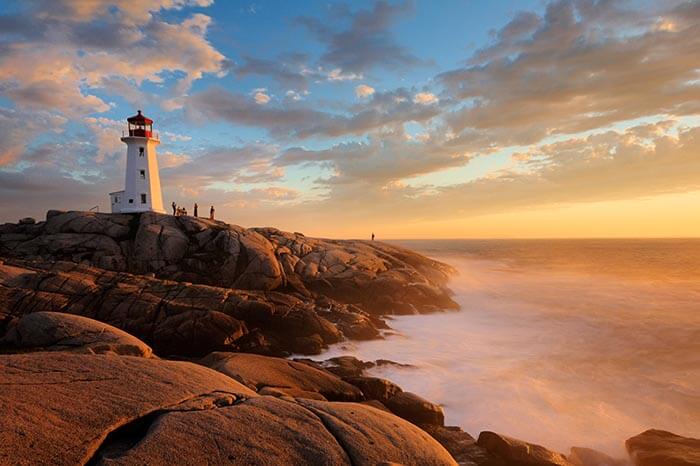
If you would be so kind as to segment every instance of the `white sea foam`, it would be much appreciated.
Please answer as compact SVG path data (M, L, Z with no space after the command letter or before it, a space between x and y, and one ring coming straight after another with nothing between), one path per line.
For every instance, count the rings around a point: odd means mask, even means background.
M592 250L575 255L560 245L553 248L542 242L526 247L527 254L516 252L524 250L496 242L489 244L423 242L409 245L457 267L460 273L450 284L462 309L453 313L397 317L389 324L399 332L383 340L335 345L323 358L350 353L364 360L387 359L415 365L411 368L384 366L371 370L374 375L389 378L408 390L445 405L447 423L459 425L474 435L488 429L541 444L566 453L571 446L587 446L622 457L624 440L651 427L691 436L700 436L700 280L699 241L683 254L683 245L677 245L676 258L661 255L653 242L632 252L619 242L606 245L579 243L569 247Z

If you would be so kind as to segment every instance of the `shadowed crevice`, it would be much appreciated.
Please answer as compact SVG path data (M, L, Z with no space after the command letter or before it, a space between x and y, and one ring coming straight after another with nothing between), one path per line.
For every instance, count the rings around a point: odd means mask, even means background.
M169 413L177 412L200 411L225 407L229 407L244 401L246 397L223 391L215 391L207 393L195 395L175 404L165 407L156 409L117 427L106 435L100 444L84 464L88 466L99 465L102 459L116 459L123 456L145 439L161 417ZM208 404L201 401L209 399Z

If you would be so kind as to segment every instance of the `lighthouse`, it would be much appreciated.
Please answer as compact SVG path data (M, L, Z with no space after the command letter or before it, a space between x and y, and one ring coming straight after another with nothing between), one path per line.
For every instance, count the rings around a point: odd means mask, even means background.
M139 109L137 115L127 118L127 130L121 139L127 146L127 157L125 183L125 190L110 193L111 212L116 213L124 213L152 211L161 213L165 213L162 196L156 151L156 147L160 142L157 134L152 131L153 121L142 114Z

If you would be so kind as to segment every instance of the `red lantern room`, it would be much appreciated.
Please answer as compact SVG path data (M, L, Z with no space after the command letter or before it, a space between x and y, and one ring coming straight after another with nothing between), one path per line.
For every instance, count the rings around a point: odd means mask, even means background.
M143 115L139 109L137 115L127 118L128 126L128 132L130 137L144 137L151 138L153 133L152 132L152 127L153 121Z

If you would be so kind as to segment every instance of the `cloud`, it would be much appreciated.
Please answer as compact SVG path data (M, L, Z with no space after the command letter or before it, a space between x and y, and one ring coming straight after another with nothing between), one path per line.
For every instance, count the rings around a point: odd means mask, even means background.
M215 186L232 186L243 183L248 184L279 182L284 175L284 168L273 165L272 161L278 150L276 146L263 144L252 144L238 147L218 147L210 148L201 153L188 156L179 155L167 166L162 167L162 176L165 183L183 190L195 187L194 192L209 189Z
M112 0L35 0L37 17L52 19L85 22L101 17L112 14L120 18L120 20L128 24L144 24L151 20L151 13L164 9L180 9L193 6L206 7L212 5L214 0L155 0L146 2L138 1L129 1L116 3Z
M182 99L192 83L207 73L218 74L224 72L225 58L205 38L211 20L208 16L197 13L171 23L153 13L192 6L207 6L209 1L166 0L150 2L123 2L116 5L111 1L38 1L20 5L16 14L0 17L0 92L17 111L0 105L0 166L13 166L24 172L32 167L53 165L56 174L75 172L72 176L84 180L98 172L103 175L111 170L109 163L119 164L122 148L119 138L123 123L95 115L108 111L115 105L95 93L114 95L142 108L144 104L154 103L156 98L140 88L145 81L155 82ZM61 134L68 121L75 122L70 136ZM178 107L175 98L171 108Z
M388 127L402 124L407 121L426 122L439 114L441 109L436 105L428 106L414 103L410 98L410 92L404 89L400 89L390 92L373 94L370 100L354 107L351 115L321 111L301 106L288 107L282 106L257 105L244 96L230 92L221 88L212 88L193 95L188 99L188 110L194 118L204 121L213 119L228 121L232 123L265 128L274 136L301 139L317 136L334 137L346 135L362 134Z
M114 7L112 2L49 1L29 3L19 16L0 18L0 24L14 23L10 36L3 37L3 52L0 56L0 88L13 102L24 107L53 110L74 117L103 112L111 107L90 91L99 87L103 92L124 96L131 101L144 98L137 88L146 80L163 84L167 73L177 72L183 75L172 88L173 93L180 94L188 90L192 82L199 79L206 73L219 74L225 72L225 57L212 46L205 38L211 20L208 16L197 13L177 23L169 23L149 13L165 9L179 9L189 5L200 5L208 2L165 1L159 2L133 2Z
M170 140L174 142L184 142L191 141L192 137L188 135L184 135L165 131L163 134Z
M309 91L301 91L301 92L293 90L287 90L285 94L286 98L292 101L300 101L304 99L305 97L309 95Z
M309 83L309 73L304 71L308 57L303 54L287 54L274 60L270 60L244 55L242 65L233 65L232 69L236 76L243 78L250 75L264 76L269 77L277 81L281 86L295 90L307 90Z
M421 142L408 139L402 129L394 132L386 132L369 138L368 142L354 142L337 144L328 149L318 150L311 150L300 147L294 147L281 152L275 159L274 164L281 166L287 166L301 164L319 164L330 169L333 174L330 178L318 180L323 185L358 185L366 186L368 183L380 187L408 178L452 167L465 165L471 158L470 154L444 145L438 138L425 140Z
M47 132L60 132L67 122L65 118L45 112L30 112L18 110L7 109L0 107L0 152L0 168L14 165L19 161L26 150L28 143L34 139L37 134Z
M196 11L175 11L210 2L158 0L152 2L72 1L37 1L20 5L16 14L0 16L0 93L11 103L0 105L0 199L4 216L26 216L24 206L6 200L26 200L26 209L41 210L49 198L57 207L86 208L106 200L105 193L123 181L124 148L119 138L123 123L103 116L118 102L182 110L162 119L163 128L174 129L183 114L189 124L224 122L261 129L263 142L239 142L234 147L213 130L185 145L190 137L167 131L164 138L178 148L164 148L159 157L166 197L213 203L244 219L306 219L357 222L375 219L400 222L461 217L554 204L631 198L698 189L700 135L691 116L700 113L700 78L697 52L700 48L700 5L696 2L650 2L643 9L631 3L591 0L549 1L543 14L522 11L490 35L490 42L430 81L379 92L369 85L377 68L400 70L423 62L395 40L391 28L413 8L410 2L378 2L364 8L330 5L325 16L296 20L320 41L319 57L296 52L259 57L249 50L236 50L241 62L236 64L208 40L213 19ZM260 87L249 93L215 86L204 76L220 77L229 72L239 79L253 76ZM357 99L338 98L324 88L309 94L312 86L353 89ZM495 152L497 169L479 175ZM448 185L431 185L432 178Z
M550 144L537 145L516 156L515 165L510 168L490 173L467 182L444 186L420 185L406 181L416 174L443 169L452 165L448 155L436 156L432 164L417 155L420 147L416 143L414 154L409 153L411 144L400 144L396 138L388 154L380 144L370 147L357 147L352 144L338 146L326 151L289 150L280 156L285 163L327 163L335 175L328 179L318 181L329 190L321 201L297 206L294 211L298 218L322 218L331 223L342 213L345 222L351 225L356 221L404 224L420 221L433 221L519 211L524 208L578 203L645 198L668 193L700 191L700 181L696 175L700 170L700 128L681 128L675 136L678 125L663 121L655 124L635 126L625 131L607 131ZM463 165L466 161L457 159L453 166Z
M646 12L621 10L614 2L595 2L598 8L590 1L556 1L549 4L543 17L536 17L530 13L517 15L511 22L495 34L495 42L472 56L467 66L443 73L437 79L445 86L449 99L462 104L447 116L447 121L455 133L466 131L465 139L477 131L504 145L534 143L551 134L570 134L602 127L617 122L655 115L687 115L700 112L697 52L700 46L700 3L688 2L659 11ZM660 21L673 21L674 30L661 30L654 26Z
M376 92L374 88L370 86L365 84L361 84L361 85L356 86L355 91L356 96L359 98L365 98L369 97Z
M362 9L352 13L341 7L335 10L337 16L322 20L314 17L300 17L296 20L325 45L326 49L320 59L322 64L329 64L340 72L358 75L376 66L380 66L393 69L420 64L422 62L405 48L397 43L389 30L395 21L413 10L413 3L406 1L395 3L377 1L371 9ZM345 26L336 26L332 24L337 17L347 18L349 23Z
M435 95L429 92L421 92L414 95L413 100L416 103L424 105L428 105L433 104L438 102L439 100Z
M328 81L351 81L361 79L364 77L361 73L347 72L340 68L336 68L326 73Z
M97 148L97 156L95 160L99 164L106 160L113 159L124 153L125 145L121 140L122 132L125 128L125 123L122 121L118 121L102 117L87 117L83 120L92 132Z
M253 91L253 96L255 103L260 105L264 105L270 102L271 98L268 94L266 94L267 90L264 88L260 88Z

